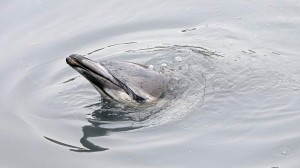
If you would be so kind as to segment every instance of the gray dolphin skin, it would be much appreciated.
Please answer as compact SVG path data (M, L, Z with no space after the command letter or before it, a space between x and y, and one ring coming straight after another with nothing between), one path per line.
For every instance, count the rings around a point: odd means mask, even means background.
M138 64L129 62L113 61L103 61L97 62L89 59L83 56L73 54L66 58L66 62L88 80L96 89L101 95L117 101L125 103L142 104L154 102L160 98L162 98L167 89L167 86L170 80L170 78L162 74L152 70L145 66Z

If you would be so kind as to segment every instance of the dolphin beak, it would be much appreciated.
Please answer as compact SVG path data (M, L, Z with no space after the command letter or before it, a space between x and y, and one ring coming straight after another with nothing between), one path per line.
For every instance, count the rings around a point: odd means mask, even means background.
M80 68L89 67L92 63L96 64L96 62L89 59L83 56L75 54L73 54L68 57L66 59L67 65L68 63L71 67L75 68L73 67L82 67Z
M114 84L118 86L119 84L119 83L111 73L103 66L101 64L87 58L83 56L75 54L73 54L66 58L67 65L68 64L73 68L76 70L79 69L81 69L94 74L95 75L101 76L101 77L106 79ZM86 77L83 73L82 75Z
M70 56L66 58L67 65L68 64L72 67L81 67L80 63L79 62L81 61L78 61L83 59L79 57L82 57L79 55L72 54L74 55L70 55Z
M67 65L68 64L77 71L83 76L89 80L93 85L98 87L101 86L103 93L104 91L102 89L108 87L112 88L113 87L120 90L121 88L125 92L131 97L135 100L141 102L145 100L145 99L137 95L126 85L116 78L100 63L96 62L85 57L80 55L74 54L73 54L66 58Z

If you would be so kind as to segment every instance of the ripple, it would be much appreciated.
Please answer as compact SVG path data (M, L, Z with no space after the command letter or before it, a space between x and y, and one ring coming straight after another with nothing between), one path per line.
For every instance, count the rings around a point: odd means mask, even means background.
M18 112L21 117L44 137L51 142L65 146L72 146L79 143L74 140L69 145L66 136L78 137L80 133L76 133L81 130L84 136L80 138L81 145L92 151L98 149L96 144L92 145L88 138L98 136L107 136L109 132L113 132L126 131L156 126L183 119L187 115L201 106L205 98L207 83L207 75L214 67L213 58L221 56L202 47L171 45L160 46L131 50L127 50L113 54L108 58L114 60L121 60L125 58L132 58L126 61L136 62L152 66L153 70L173 74L173 80L169 87L169 92L165 95L164 99L153 106L149 107L129 107L112 102L107 101L101 97L85 78L80 76L65 64L65 59L54 60L53 62L37 65L31 68L18 83L15 87L16 98L20 103L20 108L23 110ZM88 53L88 57L98 58L97 54L103 50L95 50ZM116 47L122 44L108 46L107 48ZM68 129L77 129L77 131L68 132ZM134 43L123 43L126 44L136 44ZM59 126L60 130L56 131ZM95 130L99 132L95 134Z
M83 146L85 150L80 147L71 151L102 151L98 149L110 149L99 145L101 141L90 142L88 138L107 136L114 132L125 132L168 124L177 121L183 120L188 116L195 118L202 118L192 126L199 129L201 123L209 127L202 128L209 132L212 131L221 136L222 144L249 138L261 142L269 141L279 136L265 130L269 128L276 128L281 136L280 140L284 140L292 136L293 131L287 132L280 126L298 122L299 118L296 106L298 102L294 97L298 97L299 81L276 71L270 70L264 67L254 67L241 64L237 61L231 61L217 52L199 46L179 45L163 45L146 48L132 49L125 48L122 52L112 53L105 59L131 61L147 65L156 71L173 74L173 79L165 98L152 107L130 107L104 100L85 78L81 77L64 63L64 58L45 64L41 64L31 68L15 87L15 96L21 107L18 115L26 122L37 130L41 136L54 143L64 146ZM103 59L101 55L102 50L93 50L88 57ZM233 139L224 138L232 133L241 135ZM68 144L68 137L74 137ZM111 45L107 48L116 47L120 45ZM268 139L263 135L269 134ZM229 133L224 135L223 131Z

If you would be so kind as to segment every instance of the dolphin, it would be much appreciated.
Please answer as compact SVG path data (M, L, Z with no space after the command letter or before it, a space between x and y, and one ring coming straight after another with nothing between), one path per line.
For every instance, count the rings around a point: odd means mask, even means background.
M97 62L80 55L73 54L66 58L66 62L74 69L87 79L96 89L101 95L105 97L119 102L133 104L150 104L156 102L161 98L163 98L168 88L168 83L170 82L171 78L168 76L150 69L146 66L139 64L130 62L114 61L103 61Z

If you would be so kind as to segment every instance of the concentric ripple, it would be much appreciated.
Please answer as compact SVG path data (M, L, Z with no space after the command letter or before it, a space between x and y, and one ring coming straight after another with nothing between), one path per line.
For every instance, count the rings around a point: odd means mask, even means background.
M86 79L81 76L65 64L64 59L58 60L48 63L37 65L31 68L15 87L20 103L20 116L30 125L49 140L53 142L59 142L58 140L52 139L47 135L63 140L67 129L84 128L89 125L96 129L100 129L102 133L97 136L106 136L105 132L126 131L151 126L151 127L182 119L196 108L200 107L205 98L207 83L207 74L212 72L215 67L214 60L221 56L216 53L201 47L170 45L131 50L131 49L116 53L104 59L118 60L124 60L147 65L155 70L172 76L171 82L168 88L168 92L163 99L153 106L149 107L130 107L102 99L99 94ZM91 136L88 131L84 132L85 141L80 141L83 146L90 150L97 150L97 145L91 146L86 138ZM98 60L103 59L98 49L86 56ZM131 60L123 59L128 57L132 58ZM23 90L24 86L31 86ZM61 131L54 131L59 127Z

